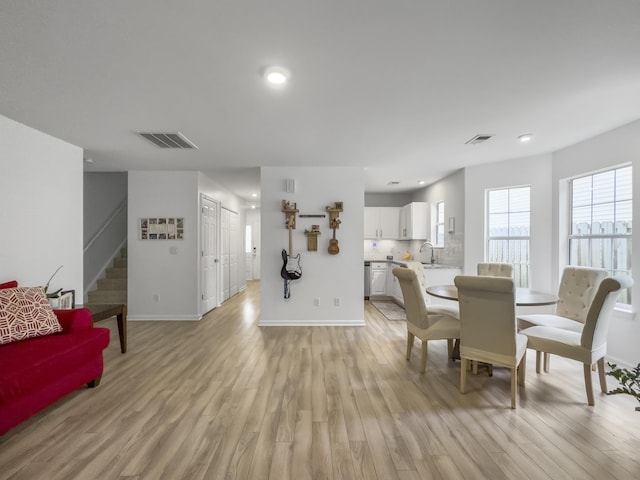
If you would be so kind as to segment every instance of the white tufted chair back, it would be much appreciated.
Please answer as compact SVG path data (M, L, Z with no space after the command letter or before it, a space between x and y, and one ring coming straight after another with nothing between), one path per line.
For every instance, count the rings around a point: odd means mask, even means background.
M430 326L427 306L423 299L422 288L415 270L407 268L394 268L392 272L395 277L398 278L402 292L407 321L421 329L426 329Z
M406 261L402 262L407 266L406 267L414 271L416 274L425 303L428 305L431 303L429 297L426 293L426 281L424 271L424 267L422 263L418 261Z
M584 329L581 338L581 346L592 351L603 348L606 349L607 341L608 328L612 312L616 304L620 291L629 288L633 285L633 281L630 277L622 276L616 276L603 279L600 284L588 313Z
M564 269L559 288L558 295L559 299L556 309L556 315L572 319L584 324L586 320L588 312L600 284L607 275L607 270L587 267L577 267L569 266Z
M505 278L482 276L466 276L460 275L455 277L454 282L458 289L459 304L461 324L461 338L460 345L461 355L465 350L470 350L481 356L480 361L486 361L493 360L497 363L503 365L509 361L515 365L516 346L515 293L513 280Z
M511 279L513 276L513 268L512 264L504 263L478 263L477 268L477 272L478 276L510 277Z

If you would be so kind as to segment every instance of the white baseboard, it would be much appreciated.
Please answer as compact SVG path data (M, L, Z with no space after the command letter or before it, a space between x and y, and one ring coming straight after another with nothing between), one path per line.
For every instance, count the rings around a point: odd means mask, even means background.
M605 358L605 365L607 362L618 365L620 367L630 369L636 368L637 364L632 365L627 363L625 361L609 355L608 354Z
M273 320L267 320L261 319L258 322L258 327L267 326L338 326L352 327L353 326L362 327L366 326L364 319L342 320L306 320L302 319L294 320L283 320L279 319Z
M127 321L198 321L202 319L202 316L180 315L127 315Z

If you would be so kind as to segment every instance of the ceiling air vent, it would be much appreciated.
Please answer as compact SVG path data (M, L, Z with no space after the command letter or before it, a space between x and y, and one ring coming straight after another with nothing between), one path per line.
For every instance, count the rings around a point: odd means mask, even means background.
M179 132L175 133L139 133L139 136L151 142L155 145L160 148L185 149L198 149L198 147Z
M398 181L390 181L386 184L389 185L398 185L401 183Z
M466 142L464 143L467 144L477 144L486 142L488 140L494 136L493 134L478 134Z

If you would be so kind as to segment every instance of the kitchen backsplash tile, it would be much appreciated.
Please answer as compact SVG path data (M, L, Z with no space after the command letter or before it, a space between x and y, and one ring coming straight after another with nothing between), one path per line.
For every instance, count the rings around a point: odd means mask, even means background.
M408 251L412 254L415 260L426 262L430 261L431 252L429 247L424 247L423 252L419 252L420 246L425 242L418 240L372 240L368 239L364 241L364 257L368 260L385 260L388 255L392 255L394 259L399 260L403 258ZM463 265L464 239L463 234L445 234L445 247L434 249L434 256L437 263L459 267Z

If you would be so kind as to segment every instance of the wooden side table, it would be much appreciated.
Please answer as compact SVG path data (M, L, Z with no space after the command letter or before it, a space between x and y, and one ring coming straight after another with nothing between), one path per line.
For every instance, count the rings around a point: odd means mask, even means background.
M88 304L83 307L90 310L92 314L94 323L96 322L116 316L121 350L123 354L127 352L127 332L126 309L126 305L122 304Z

